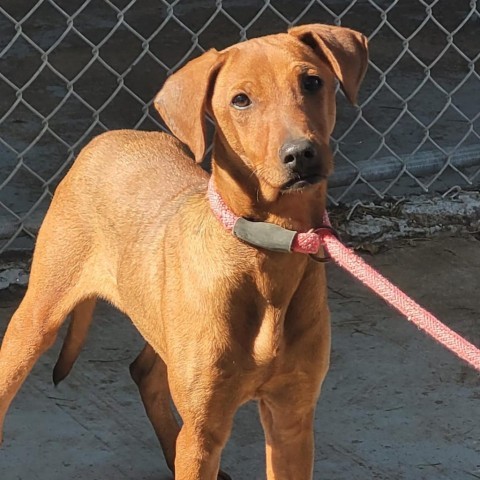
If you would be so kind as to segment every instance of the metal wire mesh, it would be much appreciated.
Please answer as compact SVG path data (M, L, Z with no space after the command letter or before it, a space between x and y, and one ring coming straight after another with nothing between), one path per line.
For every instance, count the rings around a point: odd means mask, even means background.
M219 49L244 39L285 30L287 26L305 23L332 23L357 29L369 36L371 53L370 67L360 97L360 108L354 110L339 94L339 119L332 141L336 152L336 173L330 183L330 200L334 203L447 189L453 186L478 186L480 177L480 77L478 72L480 17L477 0L421 0L298 0L157 0L2 0L0 4L0 253L12 248L30 248L54 190L82 146L96 134L108 129L121 128L159 129L161 122L151 107L151 100L167 75L211 46Z

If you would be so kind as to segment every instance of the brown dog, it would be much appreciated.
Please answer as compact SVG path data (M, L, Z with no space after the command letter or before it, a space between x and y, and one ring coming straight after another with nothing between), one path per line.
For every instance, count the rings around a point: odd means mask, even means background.
M212 184L230 210L238 216L303 232L321 225L326 199L326 178L333 167L329 143L335 120L335 77L353 104L367 66L366 38L346 28L318 25L294 27L287 33L254 39L219 52L212 49L169 78L154 103L175 136L155 132L115 131L99 136L86 146L57 190L38 236L28 291L8 326L0 352L0 429L10 403L39 356L52 345L67 314L74 314L54 376L56 383L66 376L80 351L88 329L97 297L104 297L128 315L148 343L130 369L161 444L167 461L177 480L210 480L229 477L218 470L221 452L229 436L235 411L246 401L257 398L266 438L268 480L311 480L313 457L313 418L318 395L329 364L330 332L324 267L303 254L278 252L252 246L234 237L214 216L206 194L208 176L193 162L184 142L199 163L204 157L206 144L204 115L207 111L217 123L212 160ZM172 398L184 423L180 429L169 407Z

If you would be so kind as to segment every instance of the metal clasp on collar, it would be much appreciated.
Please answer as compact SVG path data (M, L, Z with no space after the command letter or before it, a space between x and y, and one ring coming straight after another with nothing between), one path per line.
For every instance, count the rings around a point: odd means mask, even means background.
M325 253L325 256L322 257L318 256L318 252L315 254L309 254L309 257L314 261L320 263L328 263L331 259L331 257L329 253L325 250L325 246L323 244L322 246ZM340 237L338 233L334 228L329 225L322 225L322 226L316 229L315 228L315 233L319 234L322 230L326 230L336 238L340 241Z

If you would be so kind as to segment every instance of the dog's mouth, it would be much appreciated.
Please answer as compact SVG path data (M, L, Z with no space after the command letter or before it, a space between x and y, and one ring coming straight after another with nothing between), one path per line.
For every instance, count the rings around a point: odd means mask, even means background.
M325 175L317 173L313 174L297 175L296 176L281 186L281 190L287 192L302 190L315 185L326 179Z

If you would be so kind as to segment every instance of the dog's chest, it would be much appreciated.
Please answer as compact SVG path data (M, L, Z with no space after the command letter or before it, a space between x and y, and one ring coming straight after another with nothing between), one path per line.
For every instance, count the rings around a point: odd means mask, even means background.
M256 298L252 299L256 306L257 326L256 331L251 332L254 337L252 343L252 354L258 366L270 366L284 353L287 342L285 324L288 319L290 306L299 287L303 274L303 269L280 269L276 266L267 265L262 265L255 278Z
M269 366L276 358L279 354L283 343L283 334L284 312L279 309L271 307L266 309L263 313L263 318L259 318L258 330L254 335L252 346L252 356L257 366Z

